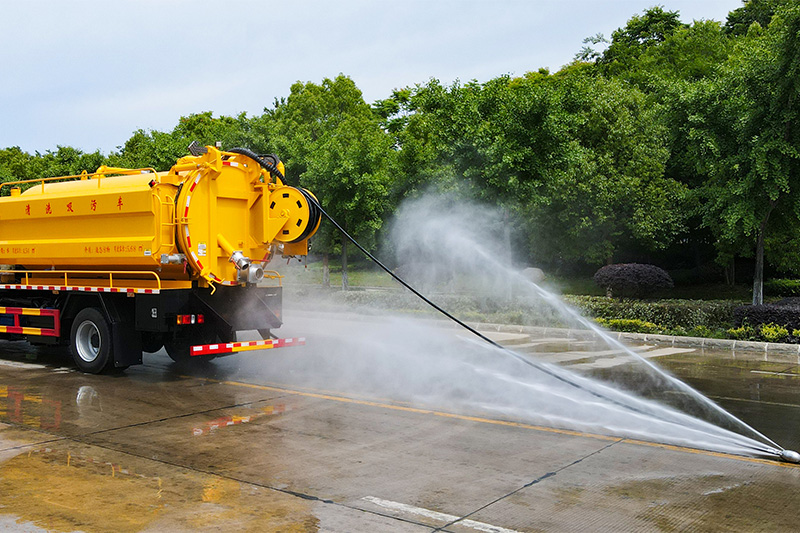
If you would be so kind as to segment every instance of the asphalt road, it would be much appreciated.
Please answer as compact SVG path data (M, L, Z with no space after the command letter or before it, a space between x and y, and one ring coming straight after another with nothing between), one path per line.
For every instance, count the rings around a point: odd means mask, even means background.
M234 531L339 532L722 531L796 531L800 512L800 468L784 463L540 425L470 410L458 399L470 389L442 384L453 369L444 366L431 373L425 361L441 359L422 352L427 341L402 321L392 323L389 336L372 319L288 313L281 336L306 336L307 346L236 355L186 368L174 365L163 352L145 356L145 364L108 377L76 373L68 361L18 342L0 342L0 531ZM721 356L702 359L719 361L702 372L696 371L699 354L680 350L652 356L700 388L706 386L724 405L765 419L778 406L782 415L769 423L785 428L781 438L790 441L798 435L797 361L744 361ZM604 369L614 368L613 353L572 362ZM498 340L522 345L525 341L508 336ZM433 355L446 349L432 341Z

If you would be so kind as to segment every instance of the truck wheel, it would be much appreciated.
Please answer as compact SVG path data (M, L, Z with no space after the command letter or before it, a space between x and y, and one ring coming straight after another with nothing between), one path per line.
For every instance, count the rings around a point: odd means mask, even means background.
M112 349L112 341L109 327L102 313L97 308L86 308L79 312L75 318L71 330L70 345L74 361L77 367L84 372L97 374L102 372L107 366L113 364Z
M181 340L169 340L164 343L164 347L167 353L172 360L177 363L183 363L188 361L191 357L189 352L191 344L187 341Z
M217 341L217 335L215 330L211 329L203 329L196 332L194 336L190 339L185 338L169 339L164 341L164 348L171 359L177 363L184 363L190 360L207 361L214 359L214 356L198 356L192 357L190 354L190 349L192 345L198 345L211 344Z
M142 347L143 352L150 353L155 353L159 351L164 345L164 341L162 335L154 333L142 333L141 337Z

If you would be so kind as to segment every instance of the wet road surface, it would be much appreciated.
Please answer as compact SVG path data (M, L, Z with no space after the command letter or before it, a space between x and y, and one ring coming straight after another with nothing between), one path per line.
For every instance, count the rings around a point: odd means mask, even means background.
M145 356L145 364L112 376L81 375L67 361L21 342L0 342L0 531L220 531L355 532L674 531L796 531L800 510L800 468L775 462L555 429L468 413L398 401L395 391L404 386L389 379L397 369L350 368L346 351L336 350L347 336L358 336L371 323L288 314L281 335L308 337L308 346L233 356L184 368L174 365L163 352ZM800 360L766 360L762 357L641 348L662 365L787 447L800 447ZM552 356L589 369L610 369L620 354L602 353L568 360L569 349ZM363 383L376 373L378 386L356 387L345 378L352 369ZM498 339L524 345L525 339Z

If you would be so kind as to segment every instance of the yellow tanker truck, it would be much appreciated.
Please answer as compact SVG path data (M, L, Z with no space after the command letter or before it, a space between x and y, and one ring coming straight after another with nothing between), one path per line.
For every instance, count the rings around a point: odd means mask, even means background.
M211 358L236 352L301 344L303 339L274 339L270 331L281 326L282 276L265 268L274 255L302 256L308 253L308 240L320 226L320 208L310 191L284 184L284 165L274 156L260 156L246 149L223 150L191 143L189 156L179 159L169 171L101 167L95 172L72 176L2 183L8 194L0 197L0 324L0 338L24 339L36 344L69 345L75 363L82 371L96 373L142 363L142 352L155 352L164 347L172 359ZM236 331L259 330L264 341L236 342Z

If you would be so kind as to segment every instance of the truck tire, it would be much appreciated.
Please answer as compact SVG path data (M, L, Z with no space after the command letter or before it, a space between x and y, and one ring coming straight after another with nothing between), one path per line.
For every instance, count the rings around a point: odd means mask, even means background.
M157 333L142 333L141 337L142 347L143 352L150 353L156 353L164 347L164 340L162 335Z
M215 358L214 356L196 356L194 357L190 355L190 349L192 345L198 345L211 344L217 341L218 338L214 329L206 328L198 331L190 338L165 339L164 343L164 347L167 353L172 360L177 363L185 363L190 360L205 361L209 361Z
M98 374L113 365L112 342L109 325L100 310L96 308L87 308L80 311L75 318L72 325L70 339L70 346L75 364L82 372Z
M190 352L189 352L191 344L188 340L169 340L164 343L165 351L172 360L177 363L185 363L191 359Z

